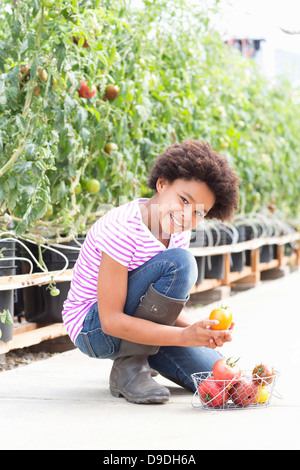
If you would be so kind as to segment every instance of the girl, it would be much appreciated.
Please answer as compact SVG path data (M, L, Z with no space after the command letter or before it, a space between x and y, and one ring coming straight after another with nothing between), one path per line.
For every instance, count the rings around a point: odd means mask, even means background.
M191 373L212 370L213 364L222 356L214 349L231 340L232 330L222 331L213 330L208 327L219 322L206 319L193 323L182 311L197 277L197 269L195 259L188 250L190 232L204 217L225 220L230 218L238 207L238 177L228 165L226 159L215 153L207 142L187 140L182 143L171 145L159 156L150 173L147 185L155 192L152 198L134 200L109 211L94 224L88 233L75 266L71 286L63 311L63 319L71 339L82 352L92 357L114 359L110 377L110 390L113 396L121 396L133 403L163 403L169 400L170 392L166 387L160 385L152 378L150 367L181 386L194 391Z

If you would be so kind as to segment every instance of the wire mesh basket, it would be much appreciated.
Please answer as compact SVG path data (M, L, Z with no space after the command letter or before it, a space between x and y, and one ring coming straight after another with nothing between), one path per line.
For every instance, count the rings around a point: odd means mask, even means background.
M200 407L207 410L243 409L265 407L269 406L273 395L278 398L282 398L280 394L276 391L274 387L279 375L279 371L274 371L274 375L253 380L252 371L242 371L241 377L236 377L231 380L216 380L213 376L213 372L204 372L191 374L196 389L192 401L192 406L196 408Z

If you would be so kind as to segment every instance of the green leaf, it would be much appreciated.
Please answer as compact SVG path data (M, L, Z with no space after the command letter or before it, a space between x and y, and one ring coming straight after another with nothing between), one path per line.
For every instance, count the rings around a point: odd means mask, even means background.
M26 146L25 151L25 156L29 158L33 157L34 153L36 149L36 145L32 143L28 143Z
M67 50L66 47L65 43L62 41L55 47L55 56L57 60L57 70L60 72L62 68L63 63L65 59Z
M7 309L6 309L2 311L4 312L0 312L0 321L4 324L9 325L13 325L13 320L9 310Z

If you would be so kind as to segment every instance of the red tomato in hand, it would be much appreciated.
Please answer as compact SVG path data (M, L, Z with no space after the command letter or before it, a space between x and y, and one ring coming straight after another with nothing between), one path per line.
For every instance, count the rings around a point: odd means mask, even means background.
M199 386L198 390L201 400L206 404L211 407L220 407L224 405L228 401L229 397L229 393L227 389L221 386L218 382L211 377L203 381Z
M227 310L228 307L220 307L212 310L209 317L210 320L217 320L220 322L216 325L214 325L210 327L211 329L216 330L227 330L231 326L232 320L232 313Z
M258 384L249 378L243 376L238 382L229 387L229 394L231 398L235 405L240 406L248 406L255 402L256 399L260 390Z
M221 385L225 385L229 383L233 384L233 383L237 382L241 375L241 370L236 363L239 359L234 362L229 361L231 358L226 359L222 358L215 362L213 369L213 375L215 379L221 383Z
M93 97L95 95L96 91L96 87L93 85L90 90L87 84L87 81L80 81L80 87L78 90L79 95L80 97L88 99Z
M253 379L257 384L262 385L271 384L273 380L274 376L274 372L273 368L265 364L261 363L254 368L252 373Z

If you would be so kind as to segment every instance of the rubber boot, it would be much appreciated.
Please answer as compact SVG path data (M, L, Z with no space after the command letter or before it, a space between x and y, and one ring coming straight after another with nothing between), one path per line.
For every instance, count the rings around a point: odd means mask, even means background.
M156 354L159 350L159 346L145 345L131 342L126 340L122 340L120 346L119 352L114 361L110 376L110 390L113 396L119 397L122 396L130 402L143 404L152 403L164 403L168 401L170 396L169 389L158 384L151 376L151 370L148 363L148 356ZM156 291L151 285L144 296L141 298L141 302L136 311L134 317L145 319L157 323L167 325L173 325L188 299L184 300L179 300L167 297Z

